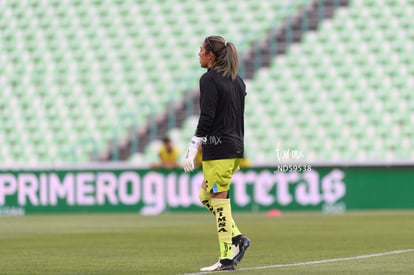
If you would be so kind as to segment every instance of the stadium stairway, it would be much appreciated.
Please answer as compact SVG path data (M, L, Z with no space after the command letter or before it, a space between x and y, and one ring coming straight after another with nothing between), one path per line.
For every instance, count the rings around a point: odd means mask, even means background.
M268 67L273 57L277 55L285 54L291 45L295 43L299 43L306 32L316 30L322 21L333 17L337 8L341 7L345 7L349 4L350 0L314 0L310 4L299 10L293 16L286 18L283 22L268 33L265 39L254 44L245 55L241 57L240 63L240 75L247 80L253 78L256 71L263 67ZM130 132L129 135L115 145L111 144L106 151L99 153L99 161L122 160L127 160L135 152L139 153L144 152L152 137L156 136L160 139L167 134L171 125L175 125L175 128L180 128L187 117L199 114L199 91L195 90L184 97L178 104L168 106L164 112L156 117L151 118L146 124L135 132Z

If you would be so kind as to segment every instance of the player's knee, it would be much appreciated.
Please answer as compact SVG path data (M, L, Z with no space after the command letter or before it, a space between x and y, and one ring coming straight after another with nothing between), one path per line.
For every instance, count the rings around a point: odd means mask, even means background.
M204 204L204 201L208 201L210 198L210 196L206 190L207 189L201 188L199 192L199 198L200 202Z

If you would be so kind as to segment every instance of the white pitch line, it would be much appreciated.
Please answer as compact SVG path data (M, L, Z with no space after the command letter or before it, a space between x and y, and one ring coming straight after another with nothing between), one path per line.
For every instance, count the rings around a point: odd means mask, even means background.
M352 257L342 258L338 258L322 260L295 263L287 264L278 264L274 265L262 266L246 268L243 268L237 269L242 271L255 270L259 270L277 268L289 267L320 264L328 263L346 261L356 260L383 256L399 254L405 253L414 252L414 249L407 249L405 250L399 250L380 253L364 255L361 255ZM183 275L196 275L211 274L210 270L207 272L187 273Z

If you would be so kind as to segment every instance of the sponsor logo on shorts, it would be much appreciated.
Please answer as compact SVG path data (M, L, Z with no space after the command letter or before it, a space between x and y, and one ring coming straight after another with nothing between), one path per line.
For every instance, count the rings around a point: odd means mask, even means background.
M214 183L212 189L213 193L218 193L218 188L217 183Z

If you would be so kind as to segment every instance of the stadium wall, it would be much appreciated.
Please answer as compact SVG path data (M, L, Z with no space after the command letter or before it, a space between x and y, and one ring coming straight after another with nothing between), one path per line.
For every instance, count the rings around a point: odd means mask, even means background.
M23 168L9 168L0 170L0 216L21 215L43 213L72 213L133 212L145 215L155 215L167 212L203 211L198 199L198 190L203 177L200 170L187 175L181 170L159 170L141 169L125 166L110 166L105 168L90 166L63 168L51 167L43 169ZM234 175L231 194L234 211L267 211L275 209L284 211L297 210L309 210L329 212L343 212L349 210L380 209L414 209L414 165L351 165L323 166L286 164L273 167L258 167L242 169Z

